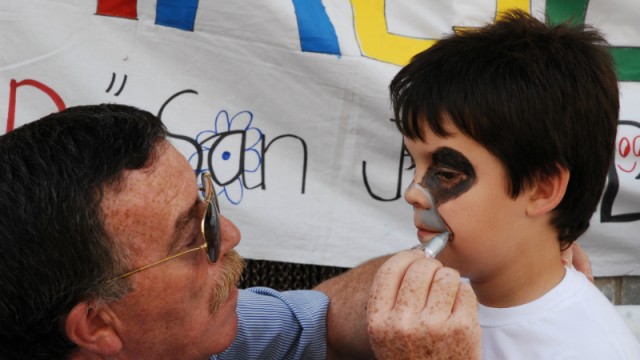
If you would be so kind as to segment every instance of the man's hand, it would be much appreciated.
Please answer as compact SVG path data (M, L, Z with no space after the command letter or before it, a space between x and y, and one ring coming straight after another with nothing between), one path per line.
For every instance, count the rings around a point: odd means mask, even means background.
M592 282L594 282L594 279L589 258L584 250L574 241L571 246L565 250L562 251L562 260L565 266L571 265L577 270L581 272Z
M368 303L368 328L372 346L378 360L391 359L395 360L410 359L481 359L481 332L477 317L477 303L475 295L469 285L461 283L459 274L453 269L445 268L436 260L426 258L422 250L402 251L384 263L375 277Z

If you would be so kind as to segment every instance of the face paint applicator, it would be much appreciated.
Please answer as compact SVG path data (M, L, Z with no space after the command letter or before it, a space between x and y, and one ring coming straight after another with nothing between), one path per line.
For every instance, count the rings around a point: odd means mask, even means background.
M412 249L418 249L423 250L425 254L434 259L444 248L447 244L450 234L447 230L444 232L439 234L433 237L430 241L426 243L422 243L413 247Z
M423 250L427 256L434 258L442 251L447 244L452 233L448 226L437 211L436 204L430 192L425 188L416 183L411 186L414 186L422 192L427 198L431 206L429 209L421 210L421 214L420 221L421 225L426 226L431 230L436 231L440 231L440 233L433 237L429 242L420 244L411 248Z

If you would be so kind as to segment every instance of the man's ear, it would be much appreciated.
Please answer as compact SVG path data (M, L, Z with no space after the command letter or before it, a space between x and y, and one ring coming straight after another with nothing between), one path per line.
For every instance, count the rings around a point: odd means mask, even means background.
M68 338L80 348L85 351L97 354L107 355L113 355L121 351L123 344L117 332L113 326L113 321L114 317L110 310L103 304L94 304L84 301L74 306L67 316L65 324L65 330Z
M555 175L537 179L535 184L531 190L529 201L527 208L527 214L531 216L537 216L549 213L559 205L565 195L570 176L569 170L563 167L558 165L558 173Z

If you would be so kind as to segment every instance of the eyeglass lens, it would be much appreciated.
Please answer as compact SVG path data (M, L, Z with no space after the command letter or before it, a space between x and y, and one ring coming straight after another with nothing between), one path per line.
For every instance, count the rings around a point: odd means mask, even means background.
M209 258L212 263L216 262L220 253L221 242L220 239L220 230L219 211L217 198L211 177L209 173L202 173L201 178L202 184L204 189L203 194L206 202L208 202L206 211L203 219L204 235L207 246L207 253Z

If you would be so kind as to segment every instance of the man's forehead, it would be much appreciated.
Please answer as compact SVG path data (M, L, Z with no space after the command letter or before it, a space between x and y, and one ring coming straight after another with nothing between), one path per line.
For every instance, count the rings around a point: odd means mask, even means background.
M176 220L185 216L192 207L197 193L194 173L184 157L170 145L157 154L153 166L137 170L129 170L123 176L119 191L106 189L101 205L105 229L109 235L120 239L129 242L134 238L146 238L155 237L156 241L161 241L172 233Z

